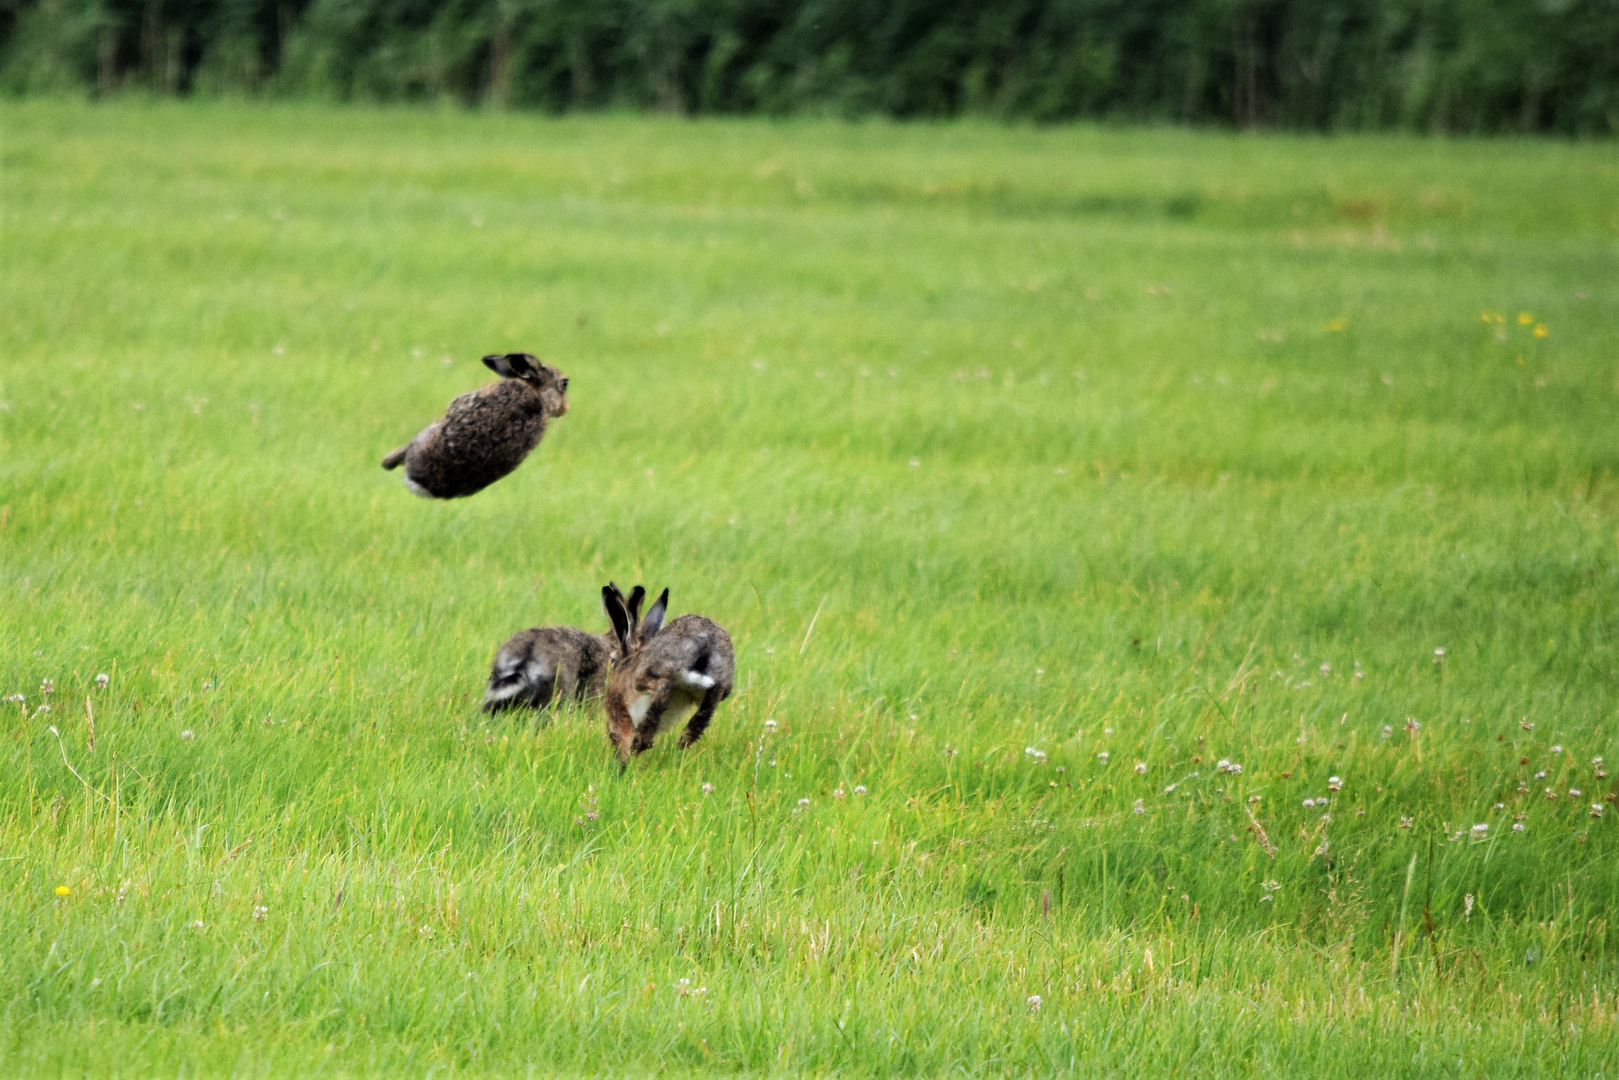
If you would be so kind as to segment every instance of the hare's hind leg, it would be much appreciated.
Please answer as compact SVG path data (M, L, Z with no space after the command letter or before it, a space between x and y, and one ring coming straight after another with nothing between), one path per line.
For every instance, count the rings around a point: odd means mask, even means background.
M390 452L382 461L382 469L387 470L393 470L405 461L410 444L406 444Z
M698 708L686 725L677 745L683 749L691 746L700 739L709 724L718 705L724 696L717 687L711 687L706 692Z

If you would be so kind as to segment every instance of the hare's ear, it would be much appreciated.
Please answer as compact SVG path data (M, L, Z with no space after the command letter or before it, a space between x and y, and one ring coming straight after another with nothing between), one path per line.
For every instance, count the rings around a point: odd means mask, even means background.
M602 589L604 608L612 624L615 635L619 643L621 657L628 654L629 638L631 623L625 607L622 595L614 584L610 583Z
M493 371L506 378L516 378L533 377L537 374L527 353L508 353L506 354L492 354L484 356L481 361Z
M661 630L667 607L669 592L666 587L646 615L639 629L639 639L643 644L651 639Z
M638 584L632 590L626 605L630 620L632 633L638 626L641 618L641 608L645 595L645 588Z

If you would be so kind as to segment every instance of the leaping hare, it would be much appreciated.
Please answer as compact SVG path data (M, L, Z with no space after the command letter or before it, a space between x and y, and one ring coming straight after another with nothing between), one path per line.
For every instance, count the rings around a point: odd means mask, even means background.
M453 399L443 417L421 430L410 443L389 453L381 463L389 471L405 463L405 484L412 492L425 497L446 499L470 496L513 471L539 443L551 418L566 414L568 377L527 353L485 355L483 363L504 378Z
M512 635L500 648L494 658L482 709L489 714L520 706L542 709L553 703L571 698L580 700L603 692L611 660L617 655L619 644L614 631L596 635L570 625L529 628ZM645 590L637 585L626 604L632 619L638 617Z
M665 588L642 621L633 612L640 604L629 605L614 584L603 587L603 601L619 646L606 687L607 729L621 764L650 747L660 729L677 724L690 713L678 745L687 748L701 737L719 703L730 695L734 687L735 653L729 634L714 621L694 613L681 616L664 626L669 593Z

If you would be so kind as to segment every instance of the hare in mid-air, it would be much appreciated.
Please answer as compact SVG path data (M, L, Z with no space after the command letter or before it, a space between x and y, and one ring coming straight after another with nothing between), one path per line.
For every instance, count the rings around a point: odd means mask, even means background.
M595 635L576 627L563 625L531 628L515 633L501 646L494 658L482 709L488 714L522 706L538 709L569 699L581 700L604 692L611 660L617 655L619 644L615 631ZM645 590L637 585L626 603L632 620L638 617Z
M452 400L443 417L421 430L411 442L389 453L381 463L389 471L405 464L404 484L420 496L444 499L470 496L514 470L539 443L550 419L566 414L568 377L526 352L483 356L483 363L504 378Z
M730 695L734 687L735 655L730 637L720 625L701 615L685 614L664 625L669 593L665 588L641 621L617 587L611 583L603 588L603 604L612 623L618 647L605 692L608 733L621 764L650 747L659 731L690 716L679 739L679 747L689 747L701 737L718 705ZM634 609L638 609L642 589L636 587Z

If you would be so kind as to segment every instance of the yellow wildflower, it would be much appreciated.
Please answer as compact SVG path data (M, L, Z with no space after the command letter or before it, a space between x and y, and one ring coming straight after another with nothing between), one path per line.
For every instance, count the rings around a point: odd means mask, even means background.
M1531 314L1527 311L1523 311L1518 314L1517 320L1518 324L1524 326L1530 325L1534 320Z
M56 895L65 897L71 894L72 890L70 887L64 884L65 885L58 885L55 890Z
M1534 337L1539 338L1546 338L1549 334L1549 329L1543 322L1535 325L1532 332Z

